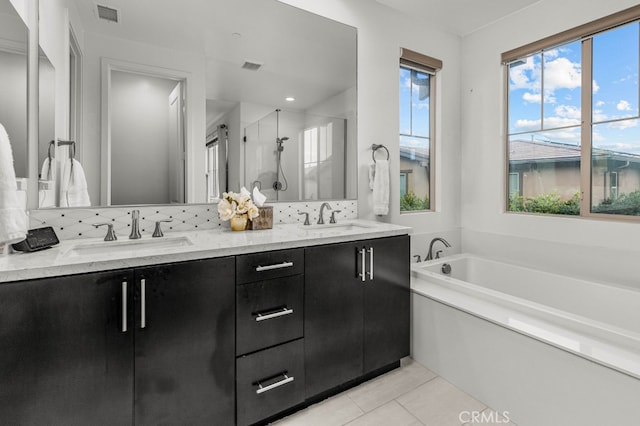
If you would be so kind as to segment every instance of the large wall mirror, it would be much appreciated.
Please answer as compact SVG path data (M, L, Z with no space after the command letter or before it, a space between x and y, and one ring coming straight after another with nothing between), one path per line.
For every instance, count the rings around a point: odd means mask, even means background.
M105 0L101 1L69 0L69 17L82 61L81 130L76 138L75 159L83 167L90 206L213 202L224 191L259 186L270 202L324 199L352 199L357 197L356 99L356 29L273 0L174 1L170 0Z
M28 173L27 154L27 65L28 31L27 27L9 0L0 0L0 100L0 122L4 127L10 139L14 160L14 166L20 192L20 197L24 199L26 208L27 179Z

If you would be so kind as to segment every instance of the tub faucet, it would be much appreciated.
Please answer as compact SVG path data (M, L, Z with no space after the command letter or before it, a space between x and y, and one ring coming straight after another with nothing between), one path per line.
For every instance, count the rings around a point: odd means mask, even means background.
M317 224L320 225L324 224L324 217L323 219L324 209L325 207L329 209L329 210L333 210L328 202L323 202L323 203L320 208L319 218L318 219Z
M433 247L435 243L439 241L443 243L446 247L451 247L451 245L444 239L440 237L436 237L430 242L429 247L428 253L424 261L428 261L434 259L433 252ZM439 258L439 253L442 251L437 251L436 254L435 259Z
M139 210L133 210L132 212L131 210L132 221L131 228L131 232L129 236L129 239L140 239L141 235L139 229Z

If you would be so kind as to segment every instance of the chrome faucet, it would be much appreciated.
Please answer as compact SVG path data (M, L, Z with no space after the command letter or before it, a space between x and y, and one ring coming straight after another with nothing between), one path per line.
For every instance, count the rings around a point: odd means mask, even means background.
M439 241L443 243L446 247L451 247L451 245L444 239L440 237L436 237L430 242L429 247L428 253L424 261L428 261L434 259L433 252L433 247L435 243ZM441 251L437 251L439 252L436 252L435 259L439 258L439 255Z
M320 208L319 218L318 219L317 224L320 225L324 224L323 213L324 215L324 209L325 207L329 209L329 210L333 210L328 202L323 202L323 203Z
M117 237L114 231L113 224L111 223L95 223L91 225L97 228L101 226L107 226L107 233L104 239L104 241L113 241L117 240Z
M129 236L129 239L140 239L141 235L139 229L139 210L133 210L131 211L132 221L131 228L131 232Z

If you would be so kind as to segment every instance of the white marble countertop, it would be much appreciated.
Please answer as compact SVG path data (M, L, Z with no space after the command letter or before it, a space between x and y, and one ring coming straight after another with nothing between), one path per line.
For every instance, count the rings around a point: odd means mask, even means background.
M216 257L230 256L250 253L360 240L408 234L412 228L374 221L352 220L334 224L304 226L300 224L279 224L268 230L233 232L224 226L216 230L181 232L167 232L163 238L153 238L149 235L145 235L139 240L130 240L125 238L112 242L106 242L99 238L67 240L52 248L32 253L18 253L0 256L0 282L7 282L135 267Z

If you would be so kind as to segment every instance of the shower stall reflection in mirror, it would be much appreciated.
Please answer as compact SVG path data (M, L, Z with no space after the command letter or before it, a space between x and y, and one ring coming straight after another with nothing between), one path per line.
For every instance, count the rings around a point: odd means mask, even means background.
M186 202L187 147L185 106L187 73L149 66L115 61L103 58L102 138L101 205L181 204Z
M269 201L288 201L342 199L346 198L346 142L347 120L343 118L329 117L311 114L305 112L277 109L244 128L244 183L249 189L257 186Z

